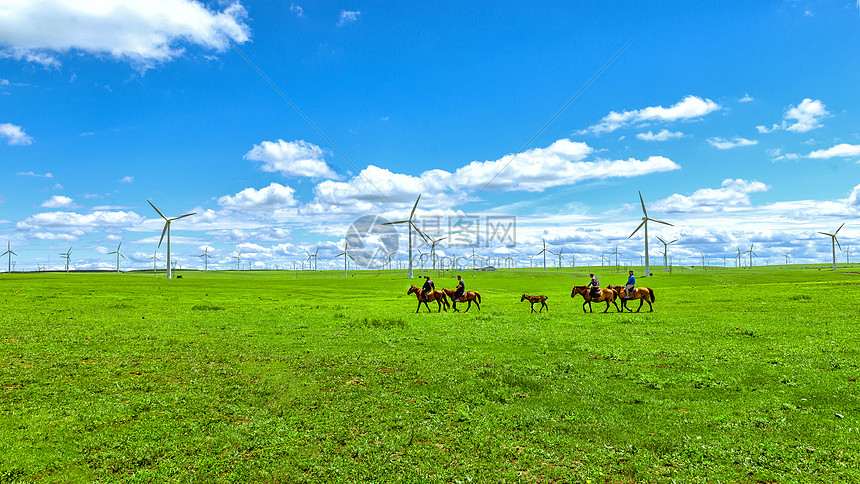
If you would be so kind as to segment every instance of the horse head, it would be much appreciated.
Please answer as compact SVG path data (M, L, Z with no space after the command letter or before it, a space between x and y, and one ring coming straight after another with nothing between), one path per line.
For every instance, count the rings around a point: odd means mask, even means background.
M526 296L524 293L521 298L521 302L525 301L526 300Z
M421 290L416 286L415 285L411 285L410 289L408 290L407 295L414 294L412 293L416 293Z
M572 299L575 295L580 294L584 294L586 289L588 289L584 286L574 286L571 295Z

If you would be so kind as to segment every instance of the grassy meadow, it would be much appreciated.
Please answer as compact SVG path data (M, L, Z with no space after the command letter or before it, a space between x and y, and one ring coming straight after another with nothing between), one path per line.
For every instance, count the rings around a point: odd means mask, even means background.
M148 274L1 274L0 281L0 482L719 482L860 482L860 278L859 269L821 270L817 268L772 266L750 269L690 269L639 280L655 289L654 313L602 313L602 303L584 315L581 298L570 299L571 286L588 282L586 268L463 273L467 289L482 292L483 304L467 313L415 313L417 304L403 272L355 272L345 281L342 272L180 272L182 279L167 280ZM594 267L603 284L623 284L627 274L620 268ZM547 294L549 311L534 315L520 294ZM454 287L454 274L433 277L439 287Z

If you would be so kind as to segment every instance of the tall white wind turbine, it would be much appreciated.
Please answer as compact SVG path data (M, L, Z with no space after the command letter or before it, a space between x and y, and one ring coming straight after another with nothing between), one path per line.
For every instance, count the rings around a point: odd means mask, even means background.
M836 270L836 256L835 251L837 244L841 251L841 246L838 241L837 236L838 233L845 224L844 222L833 234L822 232L818 233L831 237L832 241L833 270Z
M159 248L163 240L166 232L167 236L167 274L166 276L169 280L172 276L171 267L170 234L170 225L173 221L196 214L195 212L181 215L176 217L168 218L158 209L155 206L151 201L147 201L157 213L165 220L165 224L162 233L158 246Z
M348 259L355 260L351 254L349 254L349 243L348 238L345 243L345 251L335 256L336 257L344 256L344 276L348 278Z
M414 229L423 240L427 243L428 239L418 228L413 222L413 218L421 196L420 193L415 203L408 219L399 221L385 223L385 225L408 223L408 278L413 279L413 270L412 261L413 255L412 248L413 250L412 241L412 229Z
M541 251L534 255L537 256L543 254L543 268L545 272L546 270L546 256L547 252L553 253L551 251L547 251L546 246L545 239L542 238L543 248Z
M123 242L120 242L116 250L108 253L108 255L116 253L117 255L116 269L118 274L120 273L120 257L124 258L125 260L125 256L121 254L120 250L121 244Z
M650 267L648 239L648 228L647 223L649 220L657 223L673 226L672 224L666 222L651 218L648 216L644 201L640 190L639 194L641 205L643 212L642 222L628 238L632 238L638 230L644 226L645 252L644 251L645 259L645 275L646 277L650 275Z
M211 257L208 253L208 244L205 248L204 253L198 256L199 257L203 257L204 259L204 271L208 271L208 260L212 258Z
M664 244L664 269L667 273L668 271L668 266L667 247L668 245L678 241L678 239L675 239L669 242L666 242L658 236L659 237L657 237L660 242Z
M8 272L11 273L12 271L11 255L16 255L17 258L17 254L12 251L11 250L11 242L7 240L7 251L0 255L1 258L4 255L8 255Z

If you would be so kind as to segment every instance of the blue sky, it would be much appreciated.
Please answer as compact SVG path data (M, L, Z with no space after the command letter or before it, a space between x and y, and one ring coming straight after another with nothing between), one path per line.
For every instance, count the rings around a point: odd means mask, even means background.
M715 266L753 243L760 262L829 262L830 242L823 234L847 223L838 236L843 248L854 245L860 233L860 100L857 96L860 8L853 2L776 1L737 6L683 2L528 2L471 2L467 5L426 2L196 2L169 0L135 3L38 1L22 3L0 0L0 203L0 239L10 240L18 269L62 268L59 254L72 247L73 268L114 268L113 251L121 240L125 267L149 267L164 223L145 201L150 200L169 216L198 212L172 225L172 254L183 267L201 267L204 249L212 255L210 267L233 268L239 251L257 267L290 266L320 246L320 267L342 267L336 258L352 220L373 213L394 221L406 216L418 195L423 193L417 214L424 226L515 216L517 244L478 238L473 245L478 255L515 258L523 264L546 243L553 250L577 255L577 263L599 263L599 254L619 249L621 259L638 263L644 247L641 234L627 238L640 222L639 190L652 216L675 226L650 225L652 265L662 257L657 236L679 240L670 251L679 263L701 263L702 253ZM441 255L471 255L471 244L442 244ZM294 109L243 57L255 64L299 110ZM458 235L438 228L431 236Z

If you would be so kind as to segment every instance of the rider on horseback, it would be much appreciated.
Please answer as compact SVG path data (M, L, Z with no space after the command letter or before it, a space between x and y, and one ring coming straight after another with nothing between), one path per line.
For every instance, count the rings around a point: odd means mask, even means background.
M427 294L435 289L435 285L429 276L425 276L425 282L423 285L421 295L422 299L427 300Z
M591 287L590 297L593 299L598 299L600 296L600 285L598 280L596 276L592 273L590 274L591 280L586 287Z
M635 291L635 278L634 273L631 269L629 272L629 277L626 283L625 290L625 299L631 299Z
M459 274L457 277L458 281L458 284L455 290L454 295L454 302L460 302L460 298L465 294L465 289L464 282Z

